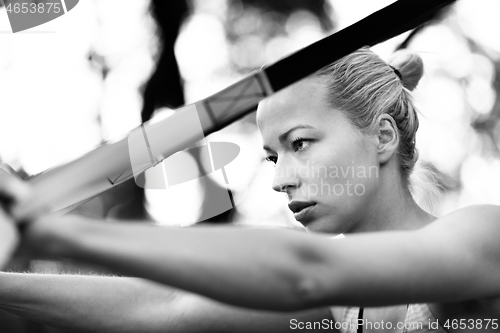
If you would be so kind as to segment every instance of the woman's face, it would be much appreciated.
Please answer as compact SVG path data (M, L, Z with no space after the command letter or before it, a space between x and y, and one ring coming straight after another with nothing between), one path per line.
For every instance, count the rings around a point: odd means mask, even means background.
M376 209L377 191L379 182L377 152L374 138L363 134L357 127L353 126L344 114L328 105L326 95L326 86L317 78L302 81L276 94L260 103L257 114L257 122L263 138L264 146L268 159L276 164L275 175L272 186L274 190L287 193L290 208L294 213L295 218L310 230L319 232L340 233L353 231L368 217L372 209Z

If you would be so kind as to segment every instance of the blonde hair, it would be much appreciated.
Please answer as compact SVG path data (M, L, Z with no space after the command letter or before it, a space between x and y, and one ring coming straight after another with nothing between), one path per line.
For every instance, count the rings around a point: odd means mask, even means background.
M373 133L377 124L378 117L382 114L388 114L393 118L398 129L400 141L398 151L401 174L405 182L409 187L409 177L418 158L418 154L415 143L415 137L419 124L417 112L412 100L410 90L415 88L423 74L423 62L419 56L408 52L398 52L389 65L366 47L358 50L331 64L318 71L315 75L326 80L329 92L329 102L331 106L345 113L352 123L365 133Z

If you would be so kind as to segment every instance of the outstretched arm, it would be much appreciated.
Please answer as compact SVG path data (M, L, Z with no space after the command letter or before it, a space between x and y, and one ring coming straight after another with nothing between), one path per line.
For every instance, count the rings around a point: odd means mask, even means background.
M28 234L32 244L52 255L70 257L107 266L127 274L139 276L210 297L234 305L271 310L294 311L328 305L357 305L372 306L419 302L444 302L500 295L500 245L497 240L500 233L500 207L481 206L463 209L447 216L418 231L374 233L354 236L334 241L318 235L309 235L289 230L246 229L227 227L164 228L130 224L104 223L78 217L46 218L35 222Z
M6 273L0 273L0 309L19 315L34 321L65 330L88 332L253 332L291 332L294 323L289 321L295 319L299 322L313 321L320 322L330 322L331 318L327 309L320 309L306 312L283 314L252 311L228 306L199 296L168 288L145 280L130 278L71 275L49 275Z

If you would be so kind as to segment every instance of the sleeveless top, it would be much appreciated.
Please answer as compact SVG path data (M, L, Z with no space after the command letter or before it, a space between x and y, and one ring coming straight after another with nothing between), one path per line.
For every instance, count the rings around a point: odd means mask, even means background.
M431 312L427 304L409 304L404 323L397 323L402 326L400 331L403 333L448 333L439 324L437 320ZM362 310L360 316L360 308L354 307L346 307L343 313L341 320L339 324L342 324L339 330L342 333L359 333L363 332L361 325L357 327L358 320L362 318ZM389 327L376 327L381 323L372 322L372 328L375 329L391 328Z

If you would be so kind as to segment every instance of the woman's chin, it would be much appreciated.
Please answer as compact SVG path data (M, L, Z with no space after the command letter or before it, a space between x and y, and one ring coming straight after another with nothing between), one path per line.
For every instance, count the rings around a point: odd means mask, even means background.
M333 234L339 234L342 232L337 230L338 229L337 225L333 223L333 221L320 218L309 222L305 227L308 232L322 233Z

